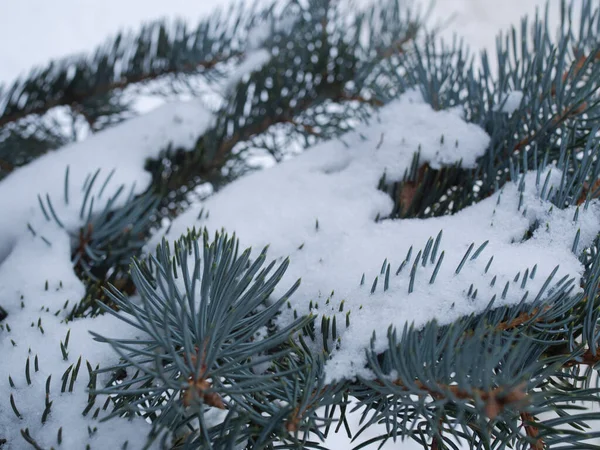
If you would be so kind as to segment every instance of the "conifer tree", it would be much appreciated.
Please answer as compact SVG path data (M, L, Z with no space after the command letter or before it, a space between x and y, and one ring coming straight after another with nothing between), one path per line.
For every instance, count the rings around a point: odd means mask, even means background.
M353 438L354 448L370 448L407 438L427 449L600 449L597 370L600 359L600 266L599 243L600 191L600 8L595 0L563 0L559 30L547 26L547 11L498 38L496 53L473 56L462 42L443 43L426 28L424 18L398 0L385 0L356 12L337 0L292 0L220 10L191 29L185 22L147 24L138 32L116 36L88 55L57 60L0 89L0 191L35 163L60 171L61 183L52 193L38 192L35 209L13 241L0 242L0 348L7 358L0 385L0 448L155 448L230 449L327 448L326 438L340 432ZM353 168L353 177L368 176L363 147L386 157L396 143L390 120L398 110L397 127L414 124L420 146L396 155L404 174L393 174L394 157L377 176L380 203L372 223L441 223L488 204L493 223L527 222L525 233L492 254L485 250L494 237L468 245L455 265L444 229L424 242L412 241L407 256L391 255L375 268L360 260L351 263L376 277L355 279L361 306L334 293L308 299L292 268L311 244L298 241L296 253L288 255L246 249L235 228L209 229L212 211L203 200L244 191L239 183L281 168L279 181L319 169L327 176ZM121 162L112 173L91 166L89 174L76 173L71 166L47 163L86 133L88 141L114 131L125 137L130 123L144 124L135 103L144 94L174 99L191 96L202 99L211 119L196 118L193 143L166 145L144 162L147 185L113 186ZM348 349L369 298L408 303L427 290L448 313L400 327L385 323L369 324L370 344L359 350L354 373L339 374L339 355ZM45 286L11 288L16 273L40 281L52 258L63 258L68 253L74 279L46 279ZM571 260L548 271L543 259L525 268L512 249L539 249L539 242L548 254ZM311 216L310 236L323 232L331 242L350 230L323 230L329 224ZM432 124L419 129L419 114L454 125L440 135ZM56 356L32 348L24 333L40 335ZM294 158L312 146L312 154L338 155L330 161ZM267 159L277 167L259 172L255 162ZM15 267L16 258L35 258L27 268ZM246 214L240 203L231 203L232 216ZM348 417L359 415L361 424L354 429ZM368 430L377 430L375 437L363 439ZM282 239L274 231L267 241ZM568 252L558 249L568 239Z

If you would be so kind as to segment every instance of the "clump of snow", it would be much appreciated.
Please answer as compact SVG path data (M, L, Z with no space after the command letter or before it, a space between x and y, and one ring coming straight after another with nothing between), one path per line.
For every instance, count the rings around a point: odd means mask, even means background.
M246 41L247 48L250 50L255 50L260 48L264 46L265 41L269 38L271 34L272 28L266 19L259 19L249 31Z
M341 343L326 366L328 379L370 375L364 368L365 352L374 330L378 331L377 349L384 351L386 342L384 330L390 325L401 327L408 321L420 326L433 319L445 324L467 314L484 310L494 295L498 306L547 296L549 290L540 292L549 275L560 265L553 279L579 279L583 269L577 257L571 250L577 229L581 229L578 251L589 244L600 229L600 208L594 203L573 222L574 208L561 210L540 199L536 172L525 175L522 194L516 184L507 184L503 191L454 215L424 220L375 220L390 214L393 204L392 199L376 188L384 171L389 181L400 180L410 165L415 152L420 151L420 161L436 168L462 161L463 166L473 167L488 145L490 139L479 127L465 122L454 112L435 111L412 93L383 108L377 118L339 140L322 143L294 159L236 181L176 219L165 236L173 240L192 226L206 226L210 232L222 228L237 234L243 246L258 248L268 244L270 257L291 257L291 264L274 295L280 295L299 277L303 283L290 300L292 309L285 309L280 318L282 326L293 319L293 309L302 315L311 311L337 317L338 331L350 310L350 327L341 333ZM549 186L560 182L560 172L555 169L549 174ZM540 224L529 239L523 238L534 224ZM203 208L210 213L198 221L198 211ZM434 283L430 283L437 264L442 259ZM151 247L161 238L160 234L152 240ZM340 314L339 305L343 300L345 309ZM466 253L466 263L457 270ZM377 277L377 289L370 293ZM436 253L431 249L438 239ZM364 273L366 282L360 285Z
M364 266L367 283L341 292L347 308L351 310L351 325L342 338L341 347L328 363L329 380L355 374L369 376L363 369L365 361L364 351L373 332L377 331L376 350L383 351L387 347L386 332L388 324L400 328L406 323L413 323L418 327L433 319L446 325L466 315L483 311L494 297L496 306L515 304L525 299L547 298L552 289L571 287L578 290L578 283L572 284L572 280L579 280L584 271L576 255L571 250L579 228L581 232L578 250L590 245L600 230L600 207L596 202L573 223L575 208L559 210L549 203L540 201L538 193L542 186L535 186L536 173L529 173L525 178L526 185L520 210L520 193L516 184L510 183L499 193L450 217L423 220L387 221L379 225L378 239L368 241L375 248L366 254L371 266ZM380 271L382 257L387 258L391 271L388 291L383 290L385 274ZM364 258L358 245L349 244L342 253L347 258ZM427 260L423 258L429 240L435 241L440 236L437 254L429 253ZM537 223L537 227L530 239L525 239L526 232ZM371 287L375 277L379 277L377 290L371 295ZM544 283L556 269L550 285L543 289ZM415 281L411 292L411 271L415 267ZM411 258L405 258L406 252L414 242ZM366 232L361 232L355 239L366 239ZM557 185L560 181L558 170L553 179ZM439 261L440 265L433 284L432 278ZM397 276L396 271L404 262L404 267ZM466 254L465 265L458 269ZM421 259L415 258L421 251Z
M271 54L268 50L259 48L251 51L248 53L240 64L236 66L228 76L223 89L225 96L231 93L236 85L246 77L250 77L250 74L261 69L271 58Z
M132 186L135 194L143 192L151 181L151 175L143 169L147 158L156 158L169 144L190 148L210 123L211 115L198 101L167 104L143 116L135 118L92 136L84 141L71 144L43 156L12 173L0 183L0 262L7 256L21 233L26 232L26 224L39 215L38 194L45 198L47 193L54 201L54 206L60 209L59 214L62 219L77 221L85 192L79 189L91 172L101 169L103 177L107 177L113 169L117 169L103 193L108 199L121 185ZM71 189L69 206L63 203L65 172L69 165L69 185L78 189ZM127 196L122 194L119 200L124 203ZM96 208L104 207L105 203L97 203ZM114 206L120 206L118 201Z
M524 95L522 91L515 90L508 93L502 100L500 106L495 110L499 110L501 112L511 114L518 109L522 101Z
M306 234L314 231L316 219L332 230L343 230L353 223L358 227L372 222L378 214L386 215L392 207L392 199L375 187L384 172L390 182L401 180L411 163L414 154L420 151L420 161L436 168L462 161L463 167L474 167L477 157L482 155L490 139L481 128L463 121L455 114L444 111L435 111L412 92L405 96L382 109L379 115L368 124L336 140L321 144L292 160L283 163L269 170L245 177L228 186L205 202L185 213L173 222L168 237L176 239L190 226L195 225L199 209L204 208L211 212L207 225L224 226L229 230L239 232L242 237L248 232L248 245L260 246L269 245L272 252L283 255L301 245ZM160 241L160 235L150 243L150 249ZM298 218L308 218L308 223L299 222Z

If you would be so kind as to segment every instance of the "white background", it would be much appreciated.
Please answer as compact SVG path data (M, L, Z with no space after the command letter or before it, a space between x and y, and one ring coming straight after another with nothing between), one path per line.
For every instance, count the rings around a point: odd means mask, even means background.
M217 5L227 5L231 0L52 0L0 0L0 83L10 81L35 65L46 63L50 59L76 52L88 50L101 43L109 36L124 28L137 28L141 22L164 17L182 17L193 23ZM434 22L451 20L443 33L448 38L456 31L474 46L493 48L496 32L518 22L522 15L534 13L536 6L545 4L543 0L436 0L433 18ZM560 0L550 0L552 10L556 11ZM429 4L429 0L414 0L423 7ZM361 3L374 0L357 0Z

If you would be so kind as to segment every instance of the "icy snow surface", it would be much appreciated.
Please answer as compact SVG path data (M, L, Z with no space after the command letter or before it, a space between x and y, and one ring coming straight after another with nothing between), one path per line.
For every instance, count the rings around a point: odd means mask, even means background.
M414 153L420 149L421 161L437 168L462 160L465 167L471 167L487 147L490 138L477 126L465 123L457 114L445 111L436 112L412 91L381 110L377 119L338 140L320 144L294 159L236 181L176 219L170 227L167 237L174 240L192 226L205 226L211 231L223 228L238 235L242 246L258 249L268 244L270 258L291 257L291 264L275 295L284 293L297 278L302 278L302 286L291 298L292 307L302 314L309 313L310 302L319 304L319 313L338 314L337 323L345 323L345 313L350 310L351 327L341 337L341 348L335 352L327 368L328 379L370 374L363 369L366 348L374 330L378 332L377 349L385 349L385 331L389 325L401 327L407 322L421 326L433 318L445 324L469 313L483 310L495 294L498 305L517 303L527 294L530 301L536 298L549 274L560 264L554 283L565 276L578 279L583 268L571 250L578 227L582 230L578 250L588 245L600 230L600 209L596 204L580 214L577 226L573 224L574 209L559 210L539 199L538 193L548 175L548 187L561 180L558 170L546 172L537 186L535 173L526 175L522 205L516 184L508 184L501 192L452 216L423 220L375 220L390 214L393 199L376 188L384 171L388 182L398 181L409 167ZM418 263L413 292L409 294L410 273L416 257L430 238L433 242L443 230L437 253ZM526 232L536 221L541 224L531 238L521 243ZM434 284L429 283L439 258L444 258ZM455 273L459 264L471 246L469 258L459 274ZM283 310L282 323L293 319L293 310ZM389 290L383 291L386 270L390 271ZM413 245L412 253L400 273L395 275ZM197 219L200 208L208 212L208 219ZM536 275L524 283L524 274L527 269ZM476 299L468 294L471 283L477 291ZM378 289L371 295L371 288L377 276ZM346 302L344 312L338 313L340 301ZM486 275L484 270L493 255L493 260ZM364 272L366 284L358 285ZM150 245L155 245L161 236L156 236Z

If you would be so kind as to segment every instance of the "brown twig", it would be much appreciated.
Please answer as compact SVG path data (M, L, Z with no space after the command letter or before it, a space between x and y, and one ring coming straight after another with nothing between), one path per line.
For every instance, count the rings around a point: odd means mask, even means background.
M572 68L565 71L562 76L562 81L565 82L568 80L570 74L572 77L577 76L583 67L584 67L585 63L588 59L588 55L583 54L572 63ZM597 51L594 57L594 61L600 61L600 51ZM552 96L556 96L556 86L553 84L551 92ZM573 53L577 53L577 49L573 49Z
M284 122L284 123L288 123L292 125L297 128L301 128L308 134L315 136L320 136L321 134L316 131L315 130L313 126L309 125L299 122L294 119L289 119L285 121Z
M583 102L577 106L575 105L566 108L563 112L556 115L552 118L550 126L556 126L561 123L585 111L588 106L587 102ZM513 152L517 151L526 146L530 144L537 136L539 131L524 138L516 144L513 148Z
M353 95L343 92L338 97L333 99L335 101L356 101L360 103L367 104L374 107L380 107L384 105L382 101L376 98L370 98L368 99L363 96L355 94Z
M389 46L378 51L379 58L386 59L396 55L405 54L405 45L414 40L420 27L417 23L411 23L409 26L409 31L400 39L394 42Z
M539 435L539 430L535 423L536 423L535 418L530 414L526 412L521 412L520 416L527 435L529 437L533 440L530 446L530 450L545 450L546 446L542 438L538 437Z
M88 223L85 232L83 226L79 231L79 237L78 244L77 248L73 251L72 255L72 259L74 259L76 255L80 255L83 259L86 255L85 247L91 242L93 235L93 227L92 223Z
M551 122L551 126L555 126L560 123L570 118L583 112L588 106L586 102L584 102L578 106L573 105L566 108L563 112L556 115ZM570 69L565 71L562 76L562 81L565 82L569 79L569 76L573 77L578 75L588 59L588 55L582 55L573 62ZM516 151L530 144L538 133L535 133L526 137L516 144L512 151ZM554 84L551 89L551 96L556 97L556 87ZM600 61L600 50L595 55L595 61Z
M434 434L431 445L431 450L441 450L444 448L443 445L442 433L443 429L443 421L441 417L438 422L439 429L438 433Z
M401 184L396 195L397 202L400 206L400 211L403 216L408 212L414 201L420 185L424 179L426 174L429 169L429 164L423 164L417 171L416 179L413 181L407 181Z
M305 413L310 409L315 407L315 403L319 398L323 396L327 389L328 388L324 388L318 391L313 391L311 395L311 401L301 410L298 405L293 410L291 415L286 419L285 426L286 430L290 433L294 433L298 431L301 421Z
M526 385L523 383L506 392L506 387L500 386L489 391L485 391L481 389L475 388L468 390L463 389L456 385L450 385L438 384L433 388L417 380L413 384L420 390L424 391L436 399L441 399L446 398L450 395L455 398L462 400L473 400L477 398L485 403L485 412L487 417L493 420L507 407L511 405L516 406L525 405L528 400L528 396L526 392ZM396 380L393 384L407 391L409 390L405 383L401 380ZM380 380L378 383L384 385Z
M295 407L293 411L289 418L286 421L285 426L286 430L290 433L294 433L298 431L299 427L302 417L302 415L299 409L299 407Z
M588 182L584 182L582 192L580 196L577 201L578 206L584 203L587 199L588 193L591 192L592 194L592 198L598 198L600 195L600 178L593 183L591 187Z
M189 376L188 381L188 388L185 389L183 395L183 405L187 407L190 406L195 398L200 398L206 404L221 409L226 408L221 396L216 392L211 392L212 386L209 380L210 378L207 373L207 367L205 363L206 352L208 341L207 338L203 344L203 350L199 356L199 347L195 347L195 353L189 355L185 354L183 355L185 362L189 356L189 361L195 368L198 363L198 355L200 358L200 371Z
M43 115L51 109L58 106L69 106L74 108L79 104L88 99L96 96L103 95L116 90L123 89L133 84L152 81L164 76L179 73L192 72L201 69L210 69L229 58L215 57L214 59L181 65L176 67L172 67L166 70L153 70L147 73L140 74L136 76L124 77L117 81L110 83L99 84L94 88L90 90L84 90L66 89L63 94L56 99L45 103L37 107L33 108L20 110L12 114L0 116L0 127L19 120L30 115ZM235 54L228 57L230 58L243 56L243 54Z
M0 171L7 172L11 172L15 169L14 165L7 161L0 159Z
M566 362L564 366L567 367L572 367L577 365L581 365L594 366L600 362L600 349L596 349L595 352L590 349L588 349L582 356L576 359L572 359Z
M500 323L496 326L496 330L503 331L515 328L524 324L536 318L536 322L543 320L539 308L534 308L532 312L524 312L520 314L515 318L509 321L505 321ZM545 305L541 312L544 313L550 309L550 305Z

